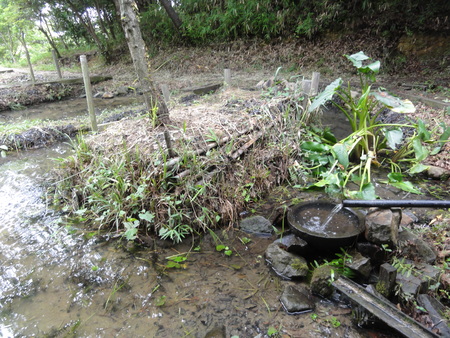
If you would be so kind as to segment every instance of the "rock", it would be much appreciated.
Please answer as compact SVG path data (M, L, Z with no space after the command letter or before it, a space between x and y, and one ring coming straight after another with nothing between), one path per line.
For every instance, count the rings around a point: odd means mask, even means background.
M120 96L127 95L129 91L129 87L125 86L119 86L116 90L116 95Z
M346 262L346 266L354 271L361 276L365 278L369 277L372 270L372 266L369 258L365 257L358 252L352 256L352 258L351 262Z
M436 254L430 246L424 241L405 228L404 228L399 232L398 243L398 248L402 255L407 257L412 260L417 261L421 261L429 264L433 264L436 259Z
M102 95L102 99L111 99L115 97L114 93L110 92L106 92Z
M398 227L400 223L401 218L401 214L400 210L394 209L371 209L366 217L366 230L365 235L367 240L370 242L381 245L383 244L387 244L391 246L396 247L398 239Z
M279 275L288 279L305 277L308 273L308 266L306 261L303 257L295 255L286 251L279 247L278 243L273 243L268 246L265 255L267 260L271 265L274 271Z
M274 84L274 79L272 78L268 80L261 80L255 87L258 89L267 89L273 86Z
M422 280L419 278L414 276L414 275L406 273L405 274L399 273L398 273L396 278L396 282L399 286L402 293L404 294L416 296L421 292L422 292Z
M226 332L226 327L223 325L219 326L216 326L206 333L205 338L225 338L227 337Z
M314 303L310 300L308 296L307 297L308 292L302 288L300 291L300 286L296 287L291 285L287 285L284 290L280 298L280 302L281 302L286 312L290 313L290 314L302 312L309 311L314 309Z
M373 264L377 265L385 261L387 256L387 252L380 247L380 246L373 243L367 242L359 242L356 244L356 248L364 257L369 257Z
M413 223L418 221L418 217L412 213L413 212L407 210L403 210L402 213L402 218L400 224L402 226L407 226L412 224Z
M240 221L240 229L248 233L255 234L262 234L269 235L271 234L273 230L271 222L262 216L255 216L247 218L246 218Z
M427 173L428 176L433 179L440 180L444 180L448 179L450 175L450 171L444 168L443 168L436 166L428 166Z
M336 269L331 266L327 265L322 265L314 270L311 278L310 287L312 293L326 298L330 297L333 293L334 289L330 281L333 272L335 274L334 279L338 278L337 274Z
M295 253L300 255L305 254L308 248L308 243L302 239L298 237L293 234L289 234L280 238L275 241L279 246L284 247L285 247L287 252Z
M439 330L437 333L443 337L450 337L450 329L446 320L444 316L445 310L445 306L435 299L427 294L420 294L417 298L418 304L422 307L426 309L432 322L433 326L433 331Z
M209 84L207 85L189 89L189 91L193 91L195 95L205 95L214 92L222 86L222 84Z
M434 285L440 281L441 271L437 268L431 265L421 262L416 262L409 260L404 260L405 264L409 264L414 267L414 275L420 279L421 279L421 292L425 293L429 290L430 286Z

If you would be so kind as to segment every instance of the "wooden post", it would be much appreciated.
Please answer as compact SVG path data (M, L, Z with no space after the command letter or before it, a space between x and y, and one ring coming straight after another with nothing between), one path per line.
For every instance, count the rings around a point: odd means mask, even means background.
M82 70L85 89L89 114L90 118L92 131L97 132L98 130L96 118L94 108L92 91L89 73L86 55L82 55L81 54L80 59Z
M166 105L169 103L170 97L170 93L167 85L165 84L161 84L160 87L163 94L163 95Z
M303 80L302 83L302 89L303 93L309 96L311 91L311 80Z
M313 72L312 74L311 87L310 96L314 96L318 94L319 83L320 79L320 72Z
M397 272L396 268L388 263L385 263L380 266L379 276L379 280L376 287L377 291L387 298L390 298L394 294L396 282Z
M231 86L231 70L229 69L224 69L224 80L225 84L229 86L230 84Z
M58 76L58 79L62 79L62 76L60 67L56 53L54 49L52 49L52 53L53 59Z
M164 136L166 144L168 150L168 154L169 158L172 158L176 156L176 154L173 149L172 147L172 143L169 131L166 129L164 132Z

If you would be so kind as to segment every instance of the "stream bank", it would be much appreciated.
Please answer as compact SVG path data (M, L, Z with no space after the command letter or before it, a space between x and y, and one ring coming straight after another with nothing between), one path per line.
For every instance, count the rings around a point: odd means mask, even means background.
M314 299L318 304L315 317L304 313L299 317L288 316L282 312L278 300L280 287L289 283L274 277L263 264L261 249L268 245L268 240L247 236L252 241L243 244L243 235L230 223L229 232L219 233L220 242L229 249L217 253L217 239L209 233L204 237L205 241L194 242L192 248L200 248L198 253L192 252L186 260L176 261L165 258L191 251L191 243L165 248L165 241L155 241L153 236L148 239L149 248L141 250L138 242L129 241L126 251L101 240L120 234L113 232L97 239L91 239L82 249L83 253L69 246L67 251L76 253L83 263L66 264L61 261L59 265L72 294L57 293L63 301L69 299L69 307L59 311L70 313L61 320L64 324L54 324L50 318L35 322L41 332L60 334L65 330L79 332L83 335L95 334L89 330L97 329L96 335L104 335L148 332L148 327L137 319L154 317L152 335L165 336L194 333L201 337L215 329L223 330L221 323L225 322L232 334L251 337L267 333L271 325L292 336L305 336L317 329L318 336L345 335L358 336L358 330L349 322L351 309L341 304ZM178 118L174 134L195 136L199 139L223 137L236 131L242 131L242 126L253 122L262 113L259 93L234 88L229 88L204 98L196 98L173 110L173 116ZM149 136L154 136L155 132L148 120L126 120L100 135L91 137L91 144L101 152L117 153L126 140L129 145L154 145ZM36 289L53 290L44 279L43 286L22 275L25 284L33 287L26 295L36 301L35 310L45 297ZM253 183L254 176L249 175L249 181L241 185L233 185L244 198L256 198L260 196ZM11 314L20 313L16 317L34 317L25 310L26 299L18 299L13 295L6 299L11 299ZM273 166L274 172L286 173L274 153L261 151L262 159ZM73 224L67 231L84 233L88 237L97 234L96 228L86 233L81 225ZM243 164L238 162L236 166L247 168L254 162L261 163L254 159ZM241 212L257 213L253 205L246 205L251 209ZM197 121L196 127L188 125L182 121ZM9 325L14 315L4 322L14 330L21 330ZM259 178L268 179L262 167ZM274 175L269 181L274 182L283 175ZM89 257L91 244L95 248L93 257ZM128 259L145 262L141 264L132 264ZM288 198L306 199L306 196L292 196ZM117 257L108 254L115 251L119 253ZM155 137L161 143L162 133ZM299 144L304 141L299 131ZM397 196L398 191L393 190L391 196ZM151 147L145 155L152 154ZM106 247L107 254L99 247ZM246 316L252 320L243 321ZM68 258L72 263L76 259ZM177 115L182 110L184 114Z

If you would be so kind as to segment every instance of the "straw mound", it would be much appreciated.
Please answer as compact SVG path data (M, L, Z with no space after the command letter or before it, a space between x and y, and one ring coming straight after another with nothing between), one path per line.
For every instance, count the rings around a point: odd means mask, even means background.
M108 124L100 133L89 138L89 143L94 149L101 150L104 154L115 153L121 150L128 151L138 149L141 156L148 157L157 150L166 148L164 133L166 127L169 131L173 141L182 140L202 144L206 144L210 138L220 138L233 135L256 124L259 119L260 115L256 114L257 108L263 104L263 100L259 99L260 93L233 88L222 89L217 95L202 99L202 104L196 103L186 106L170 104L172 107L170 111L171 124L165 127L153 127L151 118L147 116L137 119L126 119Z

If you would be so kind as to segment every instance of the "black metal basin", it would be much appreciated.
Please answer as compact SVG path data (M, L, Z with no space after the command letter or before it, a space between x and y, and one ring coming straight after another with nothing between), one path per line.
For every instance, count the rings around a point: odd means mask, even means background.
M287 219L293 233L308 242L311 247L317 250L324 251L333 251L337 250L341 247L350 246L354 244L359 236L364 230L363 222L358 214L351 210L340 205L340 208L331 219L327 219L337 205L326 201L313 201L299 204L291 208L288 213Z

